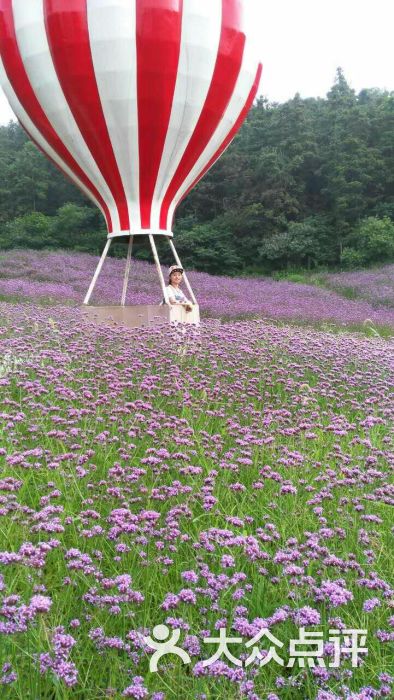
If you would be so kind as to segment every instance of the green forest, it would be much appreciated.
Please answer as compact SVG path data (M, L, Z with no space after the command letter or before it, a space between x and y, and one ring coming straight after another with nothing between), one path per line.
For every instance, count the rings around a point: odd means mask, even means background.
M218 274L269 274L275 271L300 269L359 268L394 260L394 93L372 88L356 93L349 85L342 70L338 69L332 87L325 98L302 98L298 95L282 104L270 103L262 96L258 99L239 133L222 157L184 201L177 211L175 229L177 250L185 266ZM102 215L37 149L15 121L0 127L0 248L71 249L99 254L104 246L106 231ZM140 239L135 248L136 257L150 259L151 254L144 240ZM169 248L161 243L160 256L165 263L171 260ZM112 248L112 255L124 255L124 245L118 241Z

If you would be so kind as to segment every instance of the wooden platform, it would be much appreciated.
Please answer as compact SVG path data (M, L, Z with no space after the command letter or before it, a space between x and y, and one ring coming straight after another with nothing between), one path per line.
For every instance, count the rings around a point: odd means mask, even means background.
M182 306L174 305L153 305L123 306L95 306L83 305L81 308L83 312L90 320L99 324L122 325L133 328L149 325L149 326L174 322L186 324L197 324L200 322L199 305L193 305L192 311L188 312Z

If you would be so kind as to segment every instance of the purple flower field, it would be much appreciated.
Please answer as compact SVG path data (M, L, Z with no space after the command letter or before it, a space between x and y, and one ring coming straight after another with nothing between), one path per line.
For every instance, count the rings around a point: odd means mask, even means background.
M325 284L332 289L344 290L352 292L359 297L364 298L371 302L376 307L382 307L394 308L394 265L387 265L378 269L322 275L322 278Z
M317 323L394 325L394 310L389 306L390 270L326 276L325 283L364 298L348 299L321 287L262 279L234 279L189 273L205 319L200 329L125 329L91 325L78 310L98 259L86 254L10 251L0 260L0 354L0 684L3 698L79 698L124 697L167 700L171 698L273 700L360 700L393 697L394 591L392 581L392 522L394 457L392 447L394 344L391 340L276 326L270 320ZM156 303L161 297L154 266L134 260L127 303ZM119 304L125 261L108 258L92 303ZM154 651L147 638L158 640L157 625L166 625L166 636L175 635L187 661L173 654L164 655L153 669ZM309 662L291 654L294 639L313 656ZM366 635L349 638L350 629ZM222 632L230 642L219 647ZM261 318L237 320L248 315Z
M392 573L394 486L392 377L394 368L394 343L389 340L276 325L260 319L227 323L207 318L199 329L174 327L131 330L88 324L78 308L0 302L0 698L64 700L109 698L269 700L364 700L393 697L394 595ZM95 261L88 256L46 255L20 253L1 259L3 294L22 294L21 280L27 275L23 296L78 301ZM194 281L206 311L219 312L217 293L235 316L246 290L258 282L215 280L195 273ZM187 658L167 653L150 669L155 654L148 638L158 640L163 625ZM97 298L109 301L111 282L120 263L111 260ZM147 290L138 301L146 301L155 276L149 266L134 266ZM292 284L267 287L285 291L290 306ZM272 291L268 309L281 308ZM230 641L220 647L223 630ZM301 297L305 305L309 288Z
M252 279L219 277L197 272L190 272L189 277L204 316L212 317L239 318L247 316L262 317L268 319L301 321L312 323L331 322L341 325L361 325L367 320L378 326L394 327L394 308L375 308L373 296L356 300L344 298L334 291L310 285L267 279ZM22 251L9 251L0 258L0 297L23 300L32 299L38 302L80 304L83 299L97 263L98 258L87 254ZM133 261L127 304L157 303L162 299L155 267L147 263ZM118 304L121 296L125 261L111 258L106 261L91 302L93 304Z

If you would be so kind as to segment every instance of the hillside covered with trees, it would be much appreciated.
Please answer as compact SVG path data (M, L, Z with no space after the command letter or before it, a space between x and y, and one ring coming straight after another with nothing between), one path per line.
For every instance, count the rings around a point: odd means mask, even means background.
M290 268L355 267L394 260L394 92L366 89L357 94L349 87L342 71L338 69L334 85L325 98L301 99L298 95L283 104L269 103L263 97L257 101L238 135L222 157L178 209L175 228L178 251L185 266L220 274L263 273ZM0 127L0 248L63 248L100 253L105 241L105 225L100 213L35 147L16 123ZM138 257L151 259L144 240L138 240L135 252ZM170 260L169 248L161 242L161 260ZM119 241L113 248L113 255L124 255L124 246Z

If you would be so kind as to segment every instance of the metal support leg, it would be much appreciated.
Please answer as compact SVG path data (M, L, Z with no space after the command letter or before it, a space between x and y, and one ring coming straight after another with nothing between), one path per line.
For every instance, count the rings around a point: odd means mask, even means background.
M153 254L157 269L160 281L164 299L166 304L170 304L169 303L168 295L165 283L163 274L161 268L159 259L153 235L149 233L149 238L151 245Z
M130 273L131 263L131 257L133 242L133 237L134 236L130 235L127 253L127 257L126 264L123 286L121 301L121 306L125 306L128 282Z
M93 291L107 254L112 241L112 239L107 239L107 242L102 254L99 262L88 290L83 303L86 305L88 305L91 295Z
M183 274L183 278L192 300L193 304L197 304L197 302L194 294L186 274L185 271ZM179 257L175 248L175 246L171 238L168 238L169 243L175 259L176 264L183 268Z

